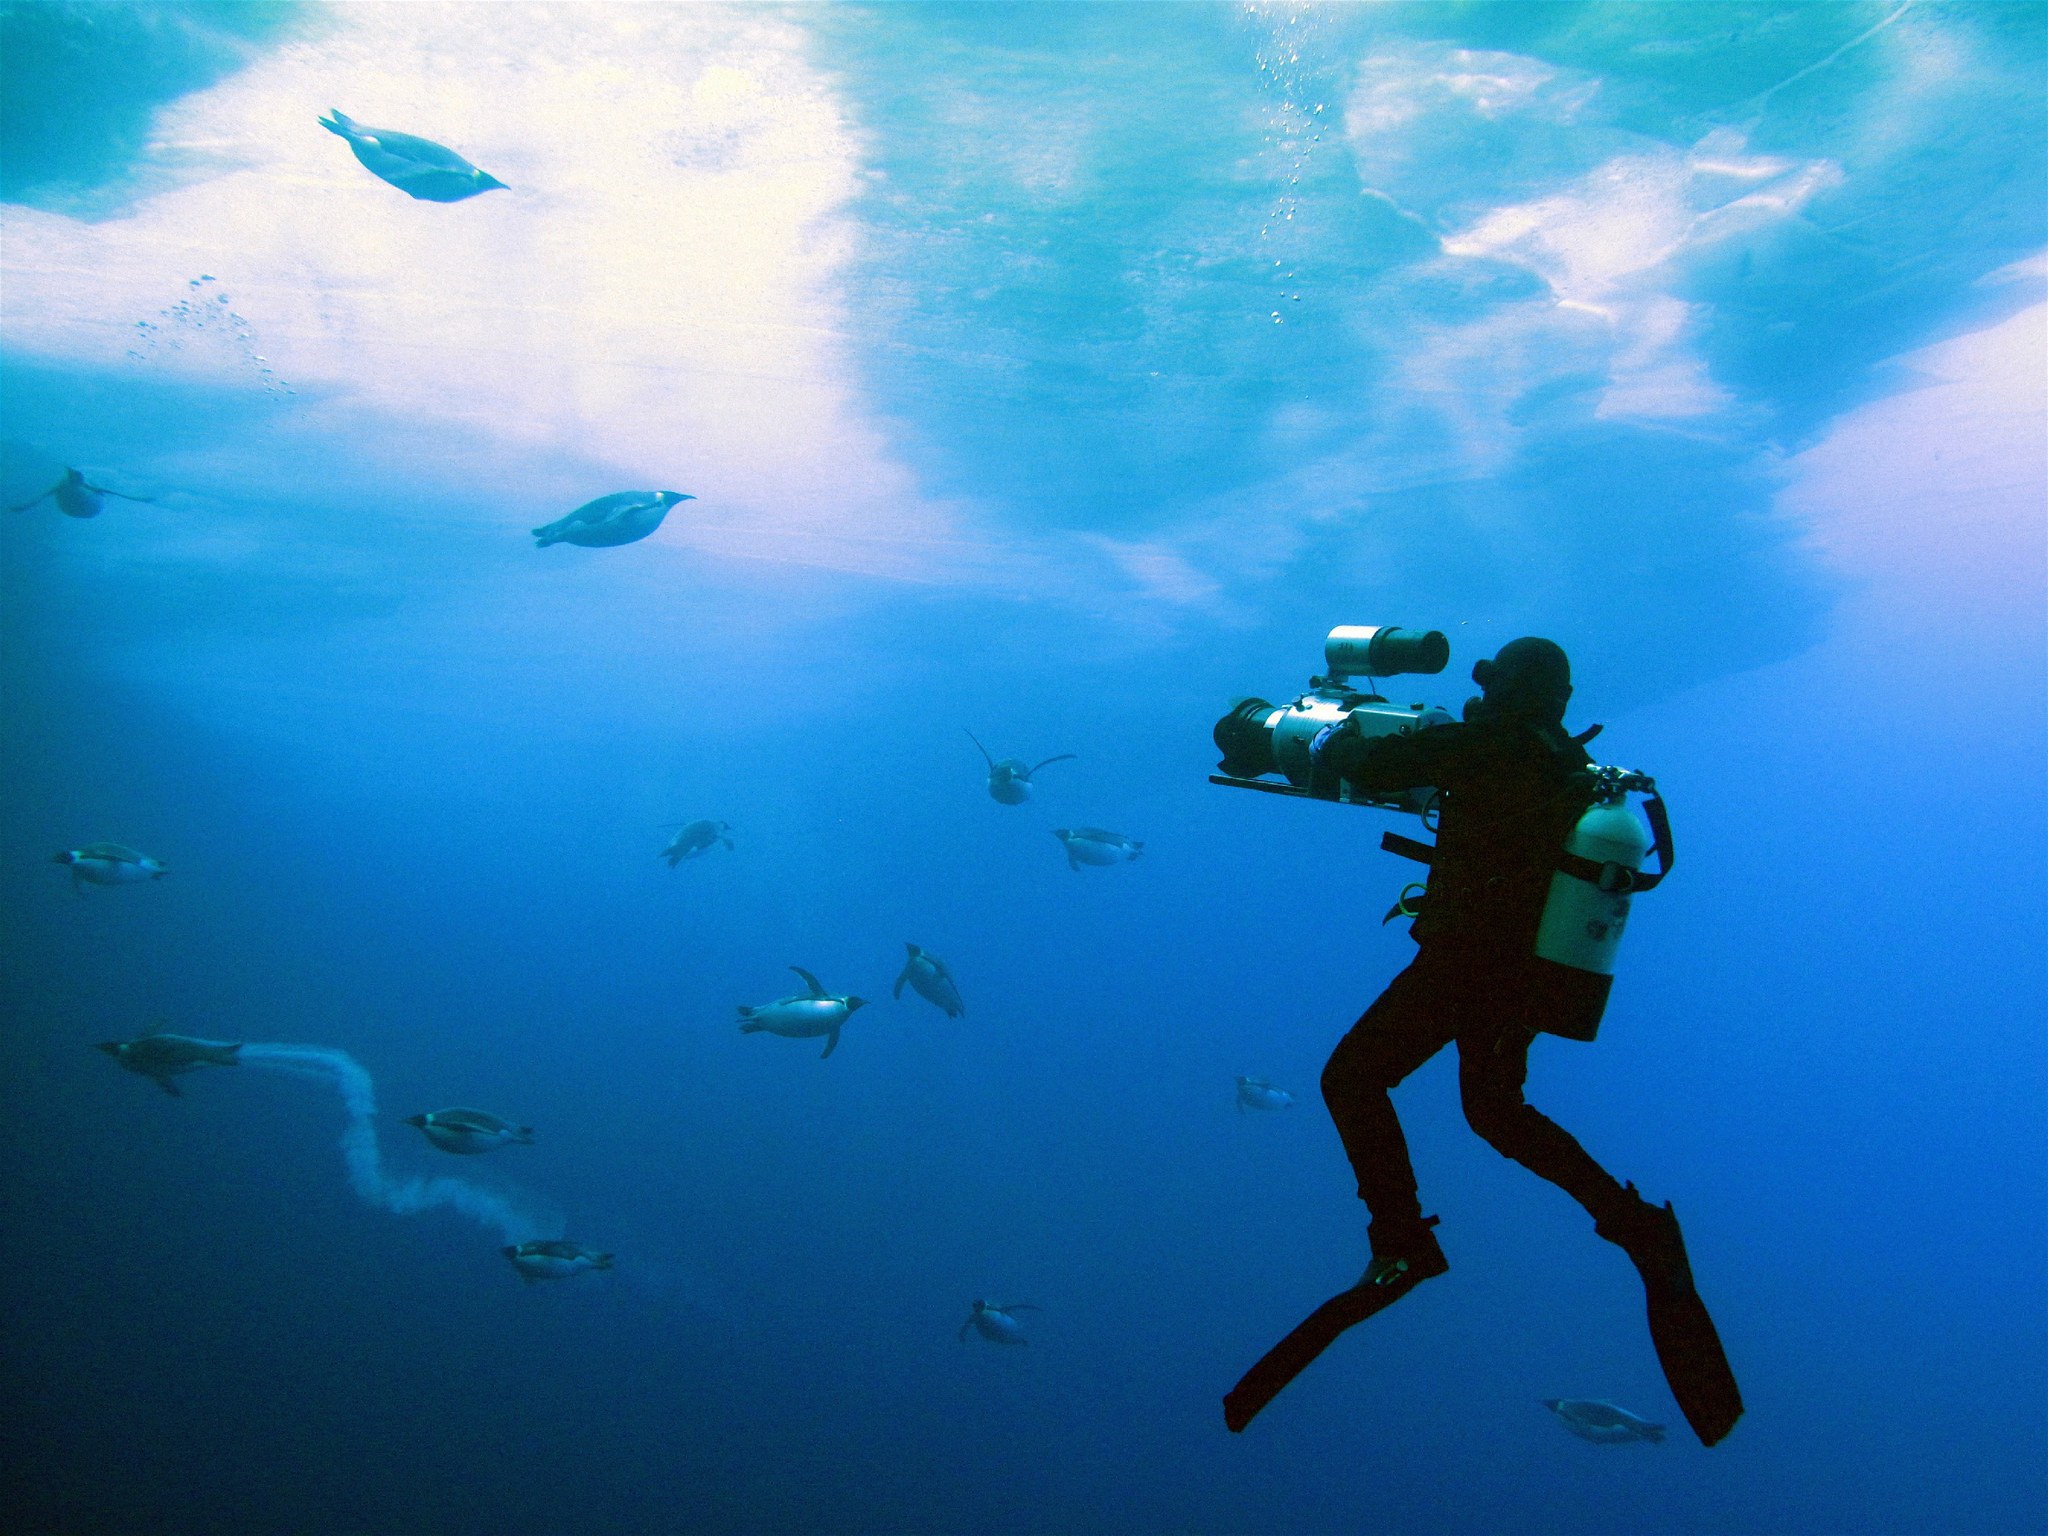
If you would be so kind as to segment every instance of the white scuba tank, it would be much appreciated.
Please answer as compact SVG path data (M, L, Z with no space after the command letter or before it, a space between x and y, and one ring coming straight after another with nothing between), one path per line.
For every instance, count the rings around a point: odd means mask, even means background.
M1554 871L1534 950L1538 957L1577 970L1610 977L1614 972L1618 949L1632 902L1627 890L1604 890L1597 884L1560 870ZM1595 864L1618 866L1632 875L1639 871L1653 844L1648 831L1624 800L1595 803L1579 820L1564 845L1564 851Z

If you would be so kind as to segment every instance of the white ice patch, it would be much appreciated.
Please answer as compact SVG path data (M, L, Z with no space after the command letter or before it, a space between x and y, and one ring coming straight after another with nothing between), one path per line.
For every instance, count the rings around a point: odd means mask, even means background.
M1494 209L1444 237L1441 247L1447 257L1503 261L1525 268L1544 281L1550 306L1599 318L1611 331L1607 381L1595 413L1601 419L1678 420L1712 415L1734 403L1689 345L1695 307L1669 293L1686 260L1717 241L1736 237L1797 213L1816 192L1840 179L1831 163L1747 155L1740 136L1725 128L1710 134L1688 152L1664 145L1613 158L1553 195Z
M534 465L596 467L601 490L674 486L700 498L665 541L775 559L800 545L807 561L882 572L929 564L929 550L907 546L951 533L858 410L840 281L854 233L845 208L861 183L856 143L831 84L808 62L804 32L773 12L700 6L363 5L326 9L317 31L159 113L149 158L183 179L119 219L91 224L28 208L9 208L5 260L8 344L18 352L112 370L148 368L252 392L262 383L235 349L197 344L131 360L137 321L153 322L204 273L229 295L268 367L298 390L294 427L360 437L362 419L458 424L503 446L498 461L475 465L475 501L535 498ZM370 174L314 119L325 109L444 142L510 186L455 205L416 202ZM579 484L544 491L572 506L595 492ZM220 444L228 465L258 444Z

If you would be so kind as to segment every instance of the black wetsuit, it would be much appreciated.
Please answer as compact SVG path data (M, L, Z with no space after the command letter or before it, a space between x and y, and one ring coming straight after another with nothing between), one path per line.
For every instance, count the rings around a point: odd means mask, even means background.
M1368 1207L1375 1255L1401 1254L1426 1232L1406 1142L1389 1097L1392 1088L1454 1039L1459 1049L1462 1105L1471 1127L1497 1150L1566 1190L1599 1221L1635 1205L1635 1197L1595 1162L1574 1138L1523 1100L1528 1051L1552 1006L1530 961L1558 852L1592 797L1583 770L1591 760L1558 726L1490 715L1481 707L1473 723L1441 725L1408 736L1332 741L1329 767L1361 789L1377 793L1428 785L1442 792L1437 848L1414 931L1420 952L1343 1038L1323 1071L1322 1090Z

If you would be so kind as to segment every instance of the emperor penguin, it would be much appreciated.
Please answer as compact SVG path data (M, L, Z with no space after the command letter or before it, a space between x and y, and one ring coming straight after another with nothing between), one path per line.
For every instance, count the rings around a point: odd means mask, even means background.
M1638 1442L1661 1443L1667 1433L1664 1425L1645 1420L1608 1402L1597 1400L1564 1400L1544 1400L1544 1406L1550 1409L1571 1432L1594 1443L1612 1444Z
M627 491L598 498L583 505L554 522L531 530L541 548L564 542L586 547L615 547L646 538L660 526L671 507L694 496L670 491Z
M500 1250L527 1284L554 1279L562 1279L590 1270L608 1270L614 1267L614 1253L594 1251L572 1241L555 1239L538 1239L507 1246Z
M159 879L167 873L166 865L160 860L122 845L107 843L94 843L52 855L52 862L69 868L74 889L79 889L84 884L115 886Z
M1071 869L1078 871L1084 865L1105 867L1134 860L1141 855L1144 845L1140 842L1117 833L1098 828L1056 829L1053 833L1063 844Z
M451 204L496 189L505 189L504 183L477 168L456 152L433 141L396 131L364 127L336 109L317 120L328 131L344 138L356 159L376 176L417 199Z
M1023 1311L1037 1311L1043 1309L1028 1303L992 1304L977 1298L972 1303L972 1311L959 1330L958 1340L965 1344L972 1332L997 1345L1020 1346L1030 1343L1021 1323L1013 1314Z
M95 1048L109 1055L121 1068L153 1080L167 1095L183 1096L172 1078L209 1066L238 1066L242 1044L202 1039L166 1032L160 1025L131 1041L98 1043Z
M921 996L939 1008L950 1018L964 1016L964 1005L948 968L942 960L912 943L906 943L907 959L903 970L895 982L892 996L899 1000L906 983Z
M1296 1101L1292 1094L1261 1078L1239 1076L1235 1078L1237 1107L1241 1115L1245 1110L1278 1111L1291 1107Z
M95 518L103 509L105 496L113 496L119 499L138 502L153 502L156 498L133 495L91 483L77 468L66 468L62 478L27 500L11 505L8 510L15 511L27 510L48 497L63 515L81 519Z
M731 824L716 820L699 820L683 825L659 856L665 858L672 869L684 860L695 858L722 844L728 851L734 848Z
M431 1144L447 1152L462 1155L480 1154L508 1144L532 1145L534 1136L532 1127L517 1126L484 1111L458 1107L412 1115L404 1122L420 1129Z
M1032 792L1031 776L1044 767L1056 762L1075 759L1076 754L1060 754L1029 767L1019 758L996 760L971 732L967 733L988 764L988 792L993 799L1005 805L1018 805L1028 802Z
M858 996L828 994L813 974L800 967L790 967L806 984L808 991L758 1006L739 1005L740 1033L769 1032L789 1038L828 1037L820 1059L828 1058L837 1047L843 1025L853 1012L866 1005L866 1001Z

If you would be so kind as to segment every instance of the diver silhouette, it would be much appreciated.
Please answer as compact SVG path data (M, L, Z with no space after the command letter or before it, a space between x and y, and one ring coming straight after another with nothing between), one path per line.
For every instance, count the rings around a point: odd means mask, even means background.
M1596 1234L1622 1247L1645 1282L1652 1338L1675 1398L1703 1444L1724 1438L1742 1412L1740 1395L1710 1318L1695 1289L1677 1218L1604 1170L1571 1135L1527 1103L1523 1095L1530 1046L1541 1031L1583 1035L1533 952L1560 851L1589 804L1587 739L1566 735L1562 717L1572 691L1567 655L1549 640L1524 637L1472 669L1484 695L1467 703L1464 723L1446 723L1403 735L1367 737L1348 719L1317 742L1314 791L1335 797L1340 779L1366 794L1433 786L1440 798L1435 849L1390 836L1388 847L1428 861L1430 876L1419 903L1402 902L1395 912L1413 917L1418 954L1348 1031L1328 1061L1320 1085L1369 1211L1371 1262L1358 1285L1328 1301L1247 1374L1225 1401L1227 1424L1238 1431L1339 1334L1450 1267L1420 1205L1417 1181L1389 1091L1447 1045L1457 1043L1462 1106L1472 1129L1498 1151L1569 1193L1593 1216Z

